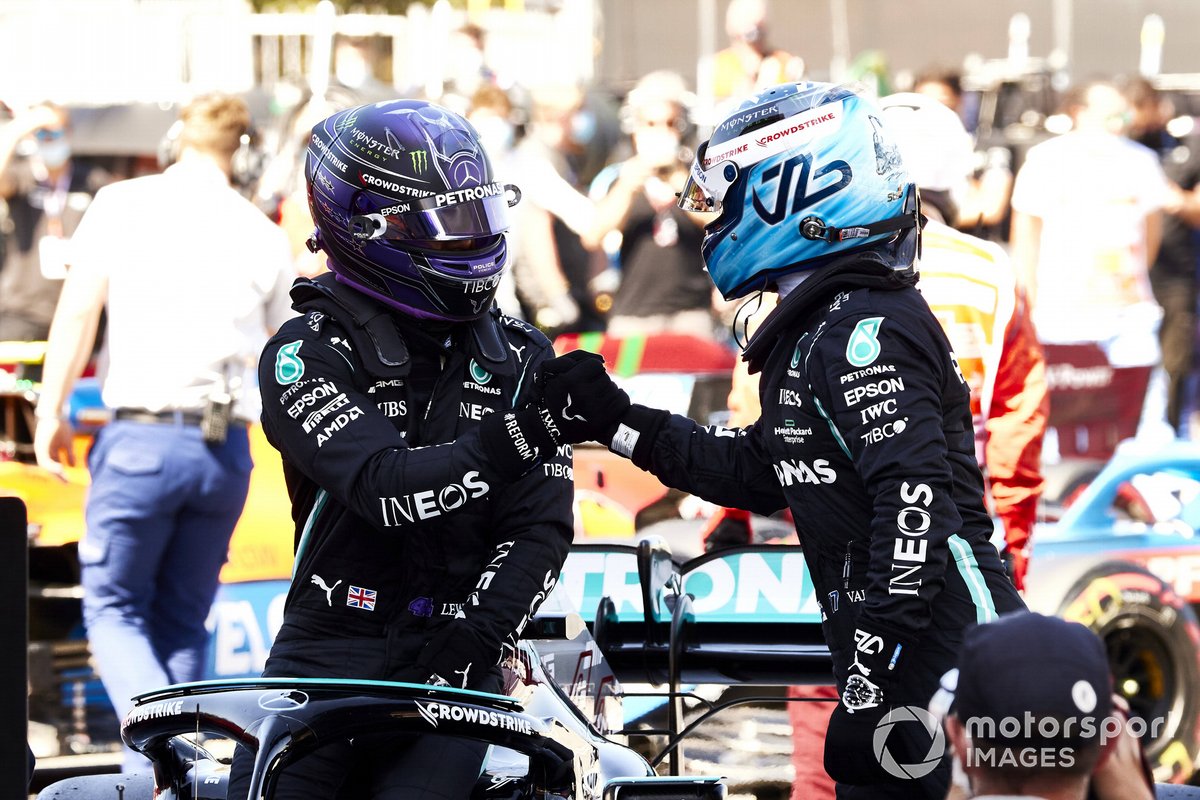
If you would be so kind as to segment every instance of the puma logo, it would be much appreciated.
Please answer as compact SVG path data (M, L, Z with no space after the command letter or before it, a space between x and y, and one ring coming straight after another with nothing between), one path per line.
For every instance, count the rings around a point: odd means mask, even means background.
M323 578L316 574L311 575L311 583L317 586L325 592L327 597L327 604L332 608L332 593L341 582L341 579L337 580L333 586L327 586Z
M562 416L564 420L578 420L582 422L586 422L586 418L578 414L570 414L569 410L572 404L572 399L569 392L566 397L566 403L562 411Z
M466 688L468 680L468 674L473 662L467 664L465 668L461 670L454 670L454 674L461 674L462 676L461 688Z
M514 351L518 360L521 360L523 350L526 349L527 346L518 347L509 342L509 347Z

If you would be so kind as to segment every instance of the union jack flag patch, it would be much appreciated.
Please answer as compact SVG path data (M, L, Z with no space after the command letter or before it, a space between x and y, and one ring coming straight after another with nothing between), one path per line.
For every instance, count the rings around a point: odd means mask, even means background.
M374 611L377 597L377 591L351 585L348 588L346 604L348 607L359 608L369 611Z

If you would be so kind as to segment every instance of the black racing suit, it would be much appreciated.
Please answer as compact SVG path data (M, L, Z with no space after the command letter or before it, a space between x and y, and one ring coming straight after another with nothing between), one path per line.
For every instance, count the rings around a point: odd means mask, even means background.
M444 670L454 686L490 691L500 690L498 663L556 582L573 537L570 446L522 476L500 474L487 460L475 430L486 416L529 403L537 366L554 353L541 332L495 311L478 321L430 334L332 280L332 275L298 283L291 294L303 316L288 321L266 346L260 364L264 432L281 453L296 526L296 559L282 622L263 675L425 682L430 668L418 662L425 644L448 624L453 627L452 645L476 655ZM371 774L375 782L356 797L466 797L483 761L484 745L429 738L362 749L370 766L348 771ZM352 759L364 757L346 745L323 749L289 769L276 797L333 797Z
M1008 579L990 538L994 527L984 507L982 478L976 461L968 392L943 330L914 286L915 276L897 273L866 255L813 274L781 302L757 333L744 354L754 371L761 368L761 419L745 429L706 429L683 417L671 416L651 439L633 448L633 459L669 485L719 504L766 514L790 507L820 603L839 692L844 688L855 651L854 629L863 621L894 632L906 646L885 699L886 704L927 707L942 674L954 667L964 631L970 625L1025 606ZM931 775L932 787L898 786L901 797L945 796L948 767ZM865 796L887 796L882 786ZM839 786L839 797L853 793Z

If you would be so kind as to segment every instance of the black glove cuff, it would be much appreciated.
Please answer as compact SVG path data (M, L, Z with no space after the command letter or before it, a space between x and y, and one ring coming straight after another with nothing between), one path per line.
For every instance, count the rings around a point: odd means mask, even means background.
M652 451L656 438L670 416L669 412L633 403L618 422L605 433L605 442L612 452L630 459L639 468L650 471L652 463Z
M517 410L487 416L478 428L481 443L495 470L502 477L520 476L556 454L557 442L553 435L557 430L547 412L534 406L528 406Z

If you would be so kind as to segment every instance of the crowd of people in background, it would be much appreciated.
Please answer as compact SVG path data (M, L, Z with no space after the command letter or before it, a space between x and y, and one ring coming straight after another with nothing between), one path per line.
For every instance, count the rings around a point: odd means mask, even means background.
M485 31L472 24L455 33L456 50L475 54L460 59L437 101L466 115L476 127L500 174L524 193L511 233L514 257L497 300L506 312L530 320L551 334L605 330L611 335L685 333L736 346L731 327L735 311L711 291L698 256L703 221L676 208L674 200L696 146L709 132L700 124L758 87L807 77L804 59L769 45L766 5L760 0L736 0L725 17L728 45L702 64L698 87L671 71L654 71L628 87L524 86L511 83L502 64L488 63ZM939 151L937 188L924 187L928 201L948 199L951 216L942 223L998 244L1011 253L1040 340L1053 343L1092 342L1102 346L1114 365L1162 365L1152 410L1178 437L1187 437L1195 392L1196 227L1200 225L1200 150L1167 131L1172 105L1147 80L1083 82L1063 94L1061 111L1070 119L1070 130L1026 149L973 140L973 109L958 73L939 67L902 80L874 80L875 85L901 85L948 107L964 122L960 140ZM44 340L70 257L70 235L97 189L114 177L102 158L71 158L70 111L47 102L10 114L0 130L0 340ZM362 40L339 41L331 84L273 120L256 120L264 164L244 191L287 232L297 275L312 276L325 270L322 260L304 245L312 231L299 157L314 121L342 107L413 92L392 86L376 76L375 50Z
M1200 214L1200 143L1167 125L1176 116L1169 100L1145 79L1082 80L1062 94L1060 112L1070 125L1019 151L977 139L960 74L939 67L910 78L878 99L923 200L926 217L921 288L947 332L971 390L979 460L989 480L990 509L1004 524L1004 559L1019 590L1042 482L1038 467L1049 408L1042 345L1095 344L1114 367L1147 366L1160 370L1147 395L1144 429L1200 439L1196 344ZM70 445L58 409L89 356L98 327L109 369L106 402L118 409L156 406L155 383L135 377L142 364L171 362L181 369L174 384L156 387L181 397L219 371L221 395L252 366L266 336L288 318L285 286L295 276L314 278L328 269L315 249L302 163L313 125L343 109L413 92L380 81L365 43L347 39L338 48L334 81L275 120L259 120L264 167L240 176L237 151L249 144L249 120L227 127L216 148L184 138L163 148L166 180L105 191L117 176L102 159L72 157L71 112L48 101L10 112L0 125L0 341L52 341L47 367L48 400L39 405L39 457ZM742 303L728 304L713 287L700 256L706 216L678 208L676 200L706 130L700 120L723 117L751 92L808 76L803 57L771 47L762 0L734 0L725 21L729 45L699 69L701 87L671 71L652 71L627 87L519 86L507 80L504 65L488 63L485 30L468 25L456 33L457 67L436 101L463 115L476 129L498 179L521 190L508 235L509 264L495 297L501 309L551 334L602 332L614 337L684 334L738 348ZM124 418L165 427L151 440L124 439L115 424L94 453L88 536L80 548L90 640L100 665L141 648L145 673L127 677L142 686L196 678L207 607L250 474L245 427L258 419L258 406L235 397L217 436L223 454L187 456L202 440L172 427L182 416ZM155 284L155 258L181 258L176 247L202 248L243 284L217 319L191 318L196 341L218 339L224 326L233 344L186 358L187 348L154 336L155 320L166 328L189 288ZM218 480L226 501L215 545L208 528L175 532L163 509L168 501L213 506L205 493L179 487ZM165 589L139 584L169 554L190 577L187 608ZM756 383L743 373L730 400L735 420L758 418ZM817 735L827 727L830 708L795 703L794 728ZM749 532L729 509L710 545L739 543ZM128 506L134 496L147 505L142 519L113 521L112 505ZM228 241L234 227L261 244L260 259ZM233 199L229 180L285 235L247 216L251 203ZM986 289L988 305L964 303L966 284ZM111 696L127 697L117 668L105 676ZM811 786L832 787L809 757ZM181 243L166 234L184 226L194 237ZM750 300L760 318L775 298ZM76 292L63 294L64 279L74 270ZM203 217L228 212L218 231ZM151 624L129 625L130 616L149 617Z

